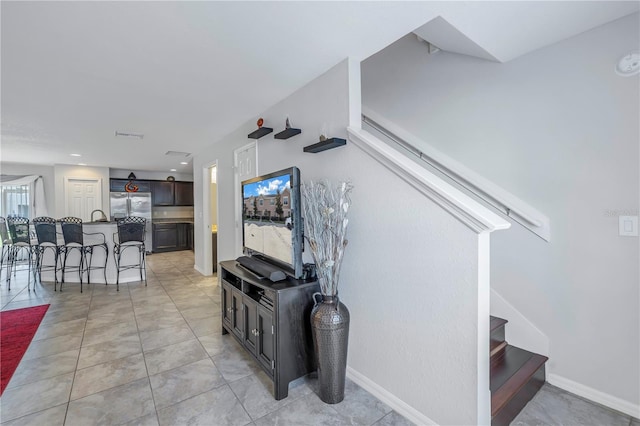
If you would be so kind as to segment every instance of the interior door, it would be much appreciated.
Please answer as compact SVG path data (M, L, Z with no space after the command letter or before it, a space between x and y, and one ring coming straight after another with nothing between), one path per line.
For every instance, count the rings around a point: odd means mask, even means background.
M102 209L102 190L101 179L81 178L65 178L65 189L66 207L65 216L79 217L84 221L91 221L91 211L98 209Z
M257 165L257 150L255 142L234 151L235 191L235 206L236 246L236 252L238 256L242 254L242 203L241 182L245 180L258 176Z

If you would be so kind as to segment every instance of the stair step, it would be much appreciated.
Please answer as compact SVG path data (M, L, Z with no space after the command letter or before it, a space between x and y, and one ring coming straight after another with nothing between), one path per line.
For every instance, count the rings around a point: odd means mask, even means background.
M505 340L505 329L504 325L508 322L506 320L496 317L490 316L490 355L492 357L502 349L506 345Z
M500 342L496 342L494 343L493 339L491 342L490 351L490 356L491 358L498 355L498 356L501 355L500 352L502 350L507 346L507 342L504 341Z
M498 317L492 316L490 316L490 331L492 332L496 329L500 327L505 325L508 321L504 319Z
M508 425L544 384L545 378L545 363L549 358L508 345L491 359L490 386L492 395L491 404L492 426Z

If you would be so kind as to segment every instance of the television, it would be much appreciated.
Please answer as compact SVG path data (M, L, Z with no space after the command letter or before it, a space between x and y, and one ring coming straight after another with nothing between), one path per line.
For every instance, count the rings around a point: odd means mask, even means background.
M267 174L241 182L242 200L243 253L250 258L269 265L296 279L301 278L303 274L303 264L302 257L303 245L303 229L301 216L300 173L299 168L291 167L286 169ZM245 264L239 262L255 273L260 274L261 268L251 268L251 262Z

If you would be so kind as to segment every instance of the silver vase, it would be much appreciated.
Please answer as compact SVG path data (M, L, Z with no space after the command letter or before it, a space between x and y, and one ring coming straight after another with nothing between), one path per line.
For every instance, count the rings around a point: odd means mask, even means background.
M340 302L337 296L328 296L317 293L314 296L315 305L311 313L311 323L315 354L317 363L319 396L322 401L329 404L340 403L344 398L350 314L346 306ZM316 296L322 296L321 302L317 301Z

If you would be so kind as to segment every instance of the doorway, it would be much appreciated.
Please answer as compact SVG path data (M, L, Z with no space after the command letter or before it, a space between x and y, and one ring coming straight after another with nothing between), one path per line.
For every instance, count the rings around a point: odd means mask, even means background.
M217 273L217 264L218 260L217 251L217 238L218 216L218 207L217 184L217 163L209 168L209 192L210 196L209 223L209 228L211 232L211 256L212 272Z

